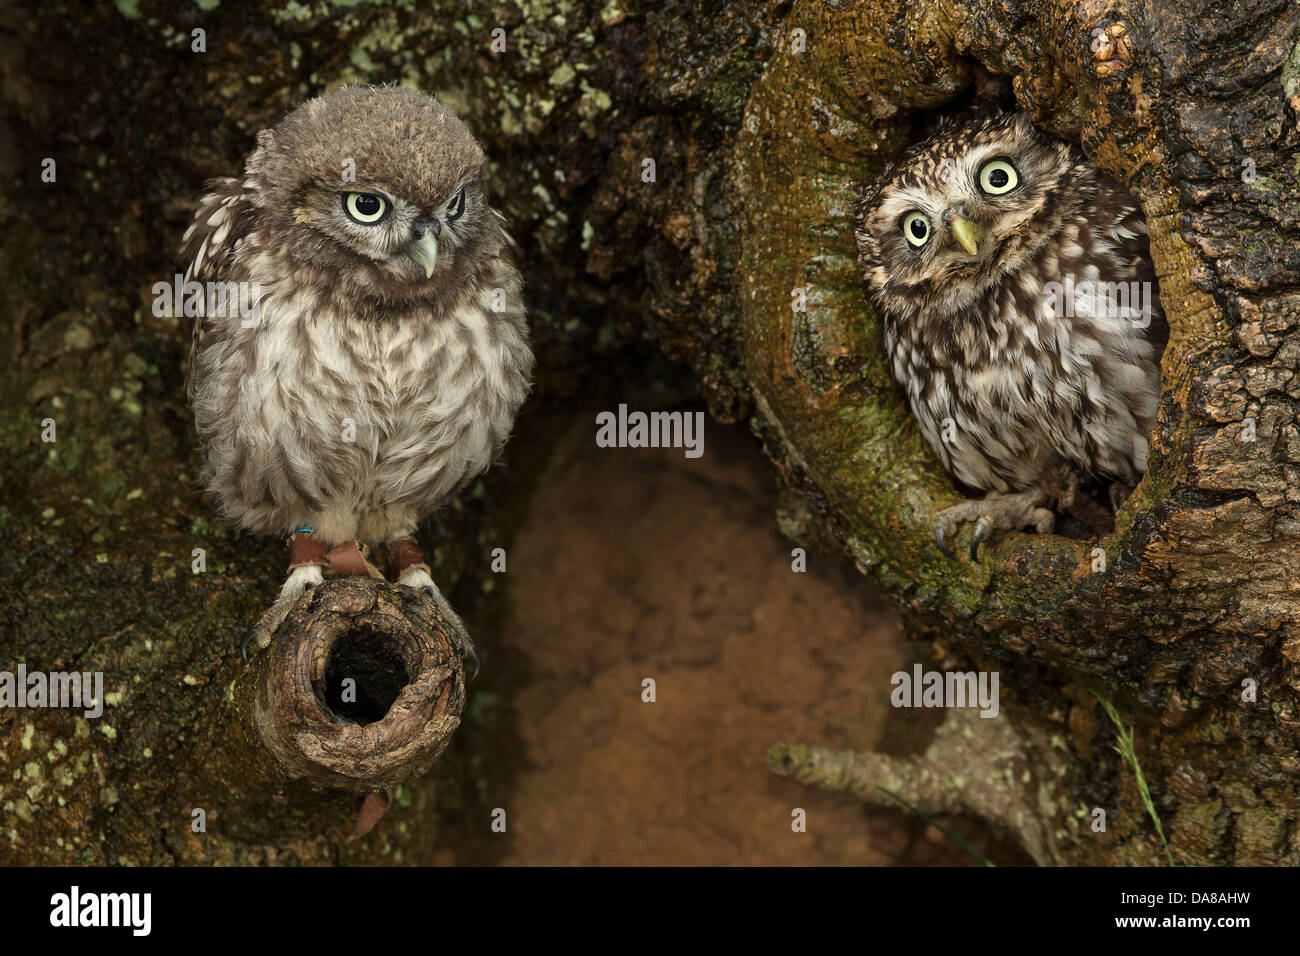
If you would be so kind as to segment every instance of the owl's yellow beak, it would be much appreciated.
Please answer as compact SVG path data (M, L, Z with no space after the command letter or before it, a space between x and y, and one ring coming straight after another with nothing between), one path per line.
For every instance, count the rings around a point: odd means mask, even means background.
M430 278L434 272L437 261L437 239L432 230L426 230L421 237L410 244L407 249L407 255L423 268L426 274L426 278Z
M951 217L950 226L953 236L966 252L973 256L978 255L978 245L984 234L984 228L958 215Z

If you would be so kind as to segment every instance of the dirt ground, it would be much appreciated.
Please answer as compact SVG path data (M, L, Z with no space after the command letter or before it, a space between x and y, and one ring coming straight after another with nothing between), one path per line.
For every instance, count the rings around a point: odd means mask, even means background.
M810 553L806 574L791 570L791 543L775 527L776 489L768 467L749 436L708 422L704 456L690 461L681 450L598 449L586 429L554 461L508 556L506 616L485 640L486 663L503 677L478 689L486 701L507 700L506 732L476 739L487 779L501 779L501 792L484 794L486 805L506 809L507 831L487 838L478 824L452 823L436 862L443 864L972 865L972 861L933 827L899 810L864 807L852 799L817 793L769 775L763 766L766 747L781 739L907 753L922 749L937 715L889 707L890 674L924 657L925 647L903 641L896 616L844 559ZM1004 849L973 821L944 821L998 863L1025 863L1020 853ZM793 808L807 811L807 833L791 832ZM643 680L654 680L656 701L643 703Z

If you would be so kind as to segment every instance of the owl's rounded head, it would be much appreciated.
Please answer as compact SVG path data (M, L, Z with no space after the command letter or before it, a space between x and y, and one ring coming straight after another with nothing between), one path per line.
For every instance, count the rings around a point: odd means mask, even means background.
M278 246L294 260L319 266L353 290L385 299L428 294L429 286L446 285L453 274L464 275L502 232L483 191L484 154L467 128L450 109L432 97L401 87L342 87L302 104L273 128L258 134L258 145L247 161L244 184Z
M1090 174L1078 168L1070 146L1041 134L1022 113L998 113L946 121L930 138L906 151L879 179L877 189L858 206L856 236L865 277L888 311L957 311L993 284L1013 273L1056 233L1065 217L1093 185Z

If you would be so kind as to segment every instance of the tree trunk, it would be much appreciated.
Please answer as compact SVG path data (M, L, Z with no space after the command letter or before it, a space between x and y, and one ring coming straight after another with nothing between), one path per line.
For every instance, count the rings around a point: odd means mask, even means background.
M327 83L406 81L443 96L485 142L497 201L520 243L540 361L538 405L674 377L642 344L688 367L716 418L750 421L791 491L861 567L900 600L919 635L936 636L949 661L1000 671L1004 709L996 721L955 713L926 756L907 763L816 749L817 740L772 749L773 770L878 801L884 786L926 812L972 812L1007 828L1041 862L1163 862L1135 772L1110 749L1115 736L1092 691L1112 700L1136 732L1137 756L1177 862L1300 863L1296 746L1300 735L1299 300L1300 8L1281 0L1237 3L1232 13L1186 2L818 2L620 3L580 0L536 10L505 3L338 6L220 5L213 10L142 0L93 8L7 5L0 14L5 173L26 185L5 203L0 398L17 411L0 433L6 465L0 489L0 658L41 670L103 670L109 688L105 717L90 721L65 711L0 711L1 858L21 862L424 861L436 843L438 780L466 771L448 763L395 788L397 807L373 837L347 844L360 796L347 790L294 791L293 812L219 814L203 835L190 828L212 770L256 781L266 752L225 723L254 674L234 654L241 634L270 601L282 560L279 543L249 540L219 526L195 488L180 371L189 328L150 311L152 284L172 277L175 251L205 178L236 171L257 130ZM974 64L1011 78L1018 101L1044 130L1075 142L1144 203L1171 339L1163 360L1164 393L1147 476L1100 542L1003 533L978 563L943 559L929 538L930 517L958 495L922 441L890 376L853 251L852 207L862 188L906 142L913 113L949 102L970 84ZM423 533L443 590L471 619L491 548L506 539L545 451L549 418L532 411L521 422L508 464ZM807 289L807 312L791 310L794 288ZM45 158L57 161L57 182L40 179ZM1107 811L1107 831L1092 831L1094 808ZM495 28L505 30L507 52L491 52Z

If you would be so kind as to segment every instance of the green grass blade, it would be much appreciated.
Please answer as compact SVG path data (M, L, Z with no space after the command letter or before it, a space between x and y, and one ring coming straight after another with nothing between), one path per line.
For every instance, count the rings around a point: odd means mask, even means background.
M1111 702L1097 691L1093 690L1093 694L1101 704L1111 722L1115 727L1121 743L1113 748L1133 769L1144 804L1151 819L1170 866L1176 866L1166 838L1162 824L1151 797L1148 785L1136 754L1134 743L1134 727L1126 728L1116 709Z
M902 804L909 811L938 830L960 850L966 855L980 864L987 867L995 867L993 863L981 854L965 840L949 830L927 815L920 811L903 798L882 787L876 785L876 789Z

